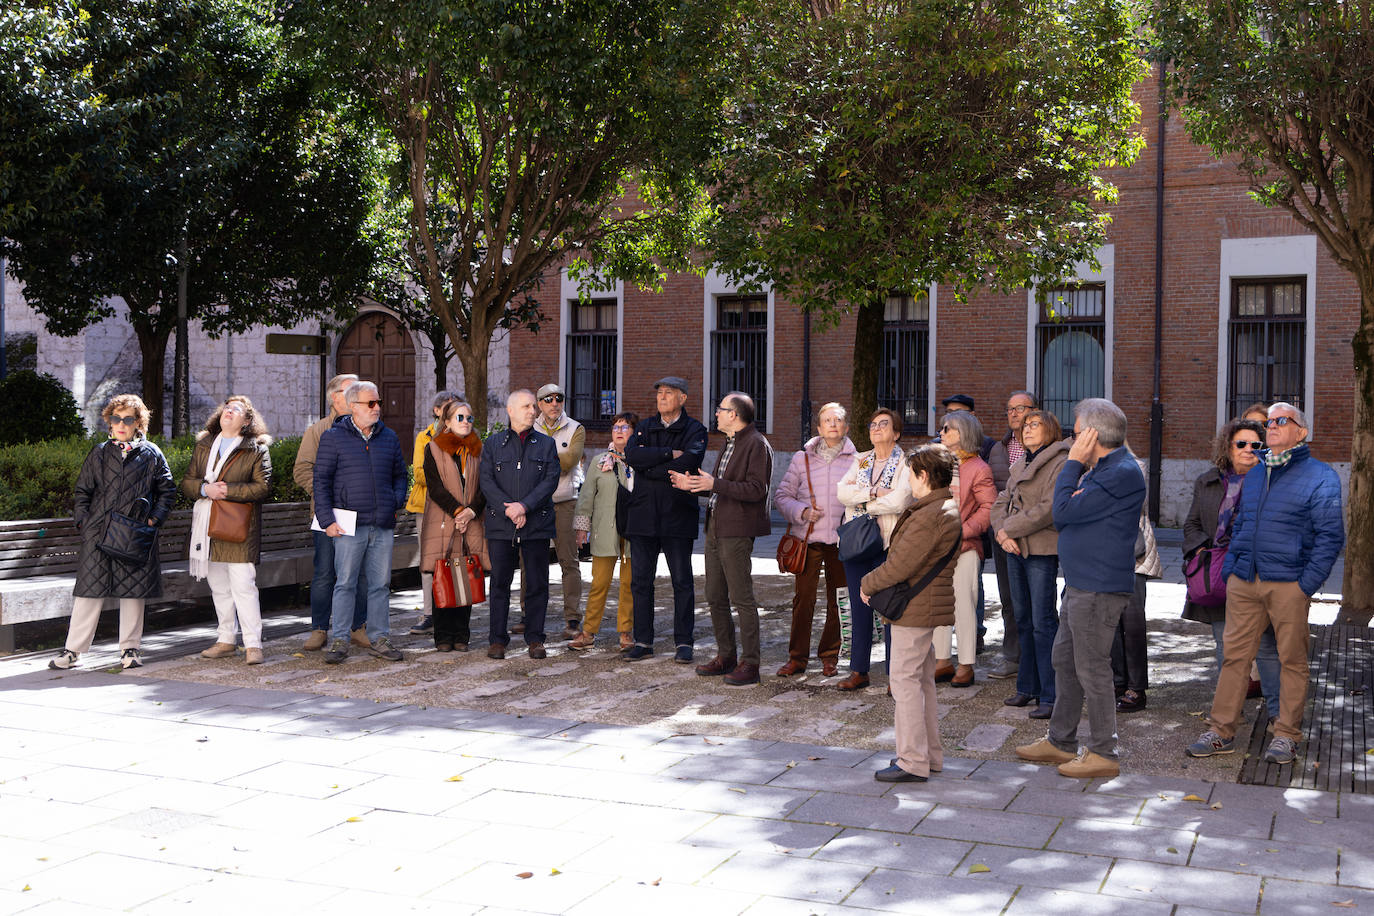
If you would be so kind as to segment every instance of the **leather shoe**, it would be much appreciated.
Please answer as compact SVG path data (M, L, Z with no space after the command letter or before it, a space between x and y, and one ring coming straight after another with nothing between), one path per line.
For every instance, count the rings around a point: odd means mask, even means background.
M728 686L745 686L756 685L760 683L759 666L751 664L739 664L728 674L724 676L723 683Z
M822 673L824 677L834 677L838 672L838 665L836 661L832 660L822 660Z
M694 658L694 650L692 646L688 645L681 645L676 647L674 657L674 661L679 664L691 664Z
M228 657L235 655L237 650L236 645L225 643L217 642L200 653L202 658L213 659Z
M264 661L264 657L263 650L259 647L247 647L245 650L245 661L247 665L261 665Z
M875 772L874 777L876 781L892 783L913 782L927 782L927 777L907 772L896 765L891 765L886 768Z
M960 664L954 676L950 681L951 687L958 688L964 688L972 686L975 682L975 674L973 666Z
M1036 698L1032 696L1020 693L1016 693L1003 700L1003 705L1011 707L1022 708L1030 705L1036 702Z
M528 650L528 657L535 660L542 660L547 658L547 652L543 643L534 643L529 645Z
M1145 692L1127 689L1118 700L1116 706L1118 712L1125 713L1135 712L1145 709L1147 705L1147 698Z
M576 639L580 635L582 631L577 621L569 621L561 635L563 639L568 640Z
M581 632L570 642L568 648L575 650L584 650L592 648L595 642L595 638L590 634Z
M327 641L328 634L326 630L312 630L303 647L303 651L319 651L323 649Z
M452 643L444 642L440 642L435 645L436 651L442 653L451 652L453 651L453 647Z
M371 648L371 641L367 634L365 627L361 627L350 632L350 640L353 645L362 648L367 649Z
M723 676L734 670L737 665L736 657L724 658L716 656L709 662L696 666L695 671L698 676Z
M493 659L505 659L505 646L496 643L489 645L487 652L487 657Z
M779 668L775 675L779 677L791 677L805 673L807 664L798 662L795 660L790 660Z
M653 647L636 644L623 654L628 661L636 661L653 656L654 652Z
M934 681L938 683L951 681L955 674L956 670L953 664L947 660L942 663L937 662L937 666L934 675Z
M1053 704L1038 703L1035 709L1029 714L1029 718L1034 719L1046 720L1051 718L1054 706Z
M1069 762L1075 759L1076 754L1059 749L1046 738L1042 738L1028 745L1017 746L1014 751L1018 758L1037 763L1048 763L1057 765Z
M837 688L842 691L854 691L869 687L870 681L868 674L857 672L853 672L838 684Z

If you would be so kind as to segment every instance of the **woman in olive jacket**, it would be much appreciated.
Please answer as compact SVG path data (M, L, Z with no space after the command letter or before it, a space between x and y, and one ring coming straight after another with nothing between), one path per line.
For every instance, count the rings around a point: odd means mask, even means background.
M237 652L238 632L242 630L246 664L255 665L263 662L261 616L255 564L261 559L261 505L269 496L271 475L270 438L264 422L246 396L231 396L212 413L199 435L180 489L194 505L189 543L190 571L192 577L208 579L218 620L216 643L201 652L203 658L231 657ZM217 501L250 504L247 538L241 542L210 537L208 528L213 503Z
M940 563L944 563L929 584L910 599L900 619L890 621L892 655L889 680L895 703L894 719L897 756L889 767L875 773L875 780L886 782L925 782L931 772L939 772L943 765L943 752L939 735L934 681L935 663L933 640L936 627L953 625L955 613L953 548L962 540L962 523L959 508L950 490L956 463L955 455L942 444L930 444L914 450L907 460L911 494L917 501L904 512L893 531L885 562L862 578L860 590L865 602L877 592L900 583L917 581Z

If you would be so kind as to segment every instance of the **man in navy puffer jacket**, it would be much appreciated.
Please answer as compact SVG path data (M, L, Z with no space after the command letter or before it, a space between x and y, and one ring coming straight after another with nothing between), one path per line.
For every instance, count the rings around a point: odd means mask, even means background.
M372 655L396 662L404 657L389 640L389 588L396 516L405 504L407 484L406 465L397 434L380 422L381 404L376 384L359 380L346 390L348 412L321 436L313 474L316 521L334 541L335 579L331 619L331 641L325 662L339 664L348 656L350 631L360 571L364 571L367 584L367 631ZM355 532L347 535L335 516L336 508L357 512Z
M1266 427L1268 449L1261 453L1261 461L1246 475L1222 572L1227 575L1226 625L1223 640L1223 662L1209 719L1210 729L1187 749L1188 755L1201 757L1234 752L1234 737L1245 701L1250 667L1265 628L1273 626L1281 666L1279 716L1264 760L1282 765L1295 759L1308 683L1309 600L1327 578L1345 542L1340 481L1333 468L1309 455L1307 422L1298 408L1280 401L1271 406Z

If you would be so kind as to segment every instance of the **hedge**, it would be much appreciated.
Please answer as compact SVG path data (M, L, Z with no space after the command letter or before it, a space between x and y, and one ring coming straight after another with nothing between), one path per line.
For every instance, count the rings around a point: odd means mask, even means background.
M49 441L0 448L0 480L7 482L0 490L0 520L17 520L33 518L69 517L72 513L74 485L88 451L105 438L68 437ZM289 437L274 441L270 448L273 471L270 502L298 502L307 500L306 492L297 485L291 475L300 442L299 437ZM167 457L175 481L179 483L189 464L196 437L191 435L169 440L153 438ZM176 507L189 506L190 502L178 493Z

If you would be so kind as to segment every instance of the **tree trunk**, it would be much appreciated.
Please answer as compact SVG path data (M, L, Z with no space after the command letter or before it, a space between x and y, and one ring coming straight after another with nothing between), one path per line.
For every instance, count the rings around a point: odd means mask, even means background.
M447 335L440 326L436 331L427 333L434 358L434 375L436 392L447 389L448 385L447 372L452 355L449 351Z
M1352 437L1350 483L1346 503L1348 510L1348 531L1342 588L1343 600L1338 622L1368 625L1374 615L1374 276L1358 277L1362 296L1361 324L1352 342L1356 383Z
M850 426L850 437L860 451L870 449L872 445L868 437L868 424L873 411L877 409L877 392L879 365L881 359L884 316L884 301L876 298L857 309L853 356Z
M138 340L141 357L142 398L152 415L149 428L149 435L161 435L164 428L164 379L167 345L171 328L162 328L143 322L133 322L133 326Z
M488 366L489 334L486 340L453 341L455 353L464 369L466 395L474 414L474 425L479 435L485 435L488 428ZM504 416L500 418L504 423Z

